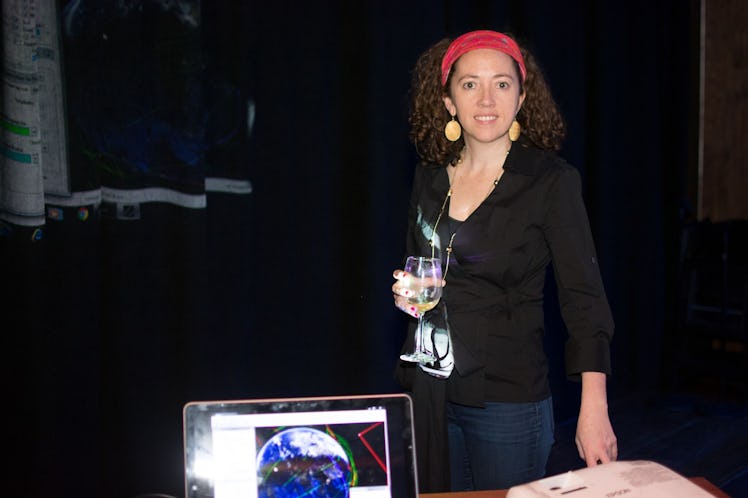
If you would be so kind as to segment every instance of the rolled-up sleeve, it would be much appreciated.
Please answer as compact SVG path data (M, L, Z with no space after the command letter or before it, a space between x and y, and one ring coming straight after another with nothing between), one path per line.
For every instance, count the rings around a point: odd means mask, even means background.
M551 252L553 268L558 290L560 310L569 334L565 349L565 359L566 373L569 378L578 380L586 370L611 374L610 343L613 335L614 325L599 269L596 252L581 191L581 181L578 171L567 165L556 172L547 192L547 209L545 217L544 233Z

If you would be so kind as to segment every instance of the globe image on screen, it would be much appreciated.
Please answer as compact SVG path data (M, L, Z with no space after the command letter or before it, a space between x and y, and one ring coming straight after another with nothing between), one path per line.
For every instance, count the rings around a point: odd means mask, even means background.
M298 427L285 430L276 434L265 443L258 453L258 497L263 498L331 497L348 497L352 471L349 459L342 447L334 438L319 430L303 427Z

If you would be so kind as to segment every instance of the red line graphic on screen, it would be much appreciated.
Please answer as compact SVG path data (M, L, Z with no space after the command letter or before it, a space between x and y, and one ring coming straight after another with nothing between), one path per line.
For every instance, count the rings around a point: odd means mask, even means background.
M386 473L387 472L386 465L381 458L375 451L369 443L364 436L369 432L378 426L382 425L382 422L377 422L366 429L362 431L357 435L363 444L369 451L379 465L382 470Z

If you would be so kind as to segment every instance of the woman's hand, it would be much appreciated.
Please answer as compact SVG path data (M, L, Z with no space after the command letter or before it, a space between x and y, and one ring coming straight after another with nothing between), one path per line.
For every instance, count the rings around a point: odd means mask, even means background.
M393 276L396 280L392 287L392 289L395 305L399 309L416 318L419 316L417 309L413 305L408 302L408 298L414 293L408 286L408 279L411 278L410 274L402 270L398 269L393 272Z
M582 372L582 396L575 440L580 457L585 461L587 466L592 466L617 460L618 456L617 440L608 416L606 390L605 386L606 378L605 374L598 372Z

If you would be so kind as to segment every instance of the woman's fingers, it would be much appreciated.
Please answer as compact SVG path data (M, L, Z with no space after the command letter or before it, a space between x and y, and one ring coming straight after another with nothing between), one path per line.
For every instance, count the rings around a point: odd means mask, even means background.
M405 297L395 294L394 296L395 306L399 309L413 317L418 318L418 313L416 308L411 304L408 301Z
M396 270L393 272L393 276L396 280L392 287L392 291L394 295L407 297L411 296L413 292L409 286L409 274L402 270Z

